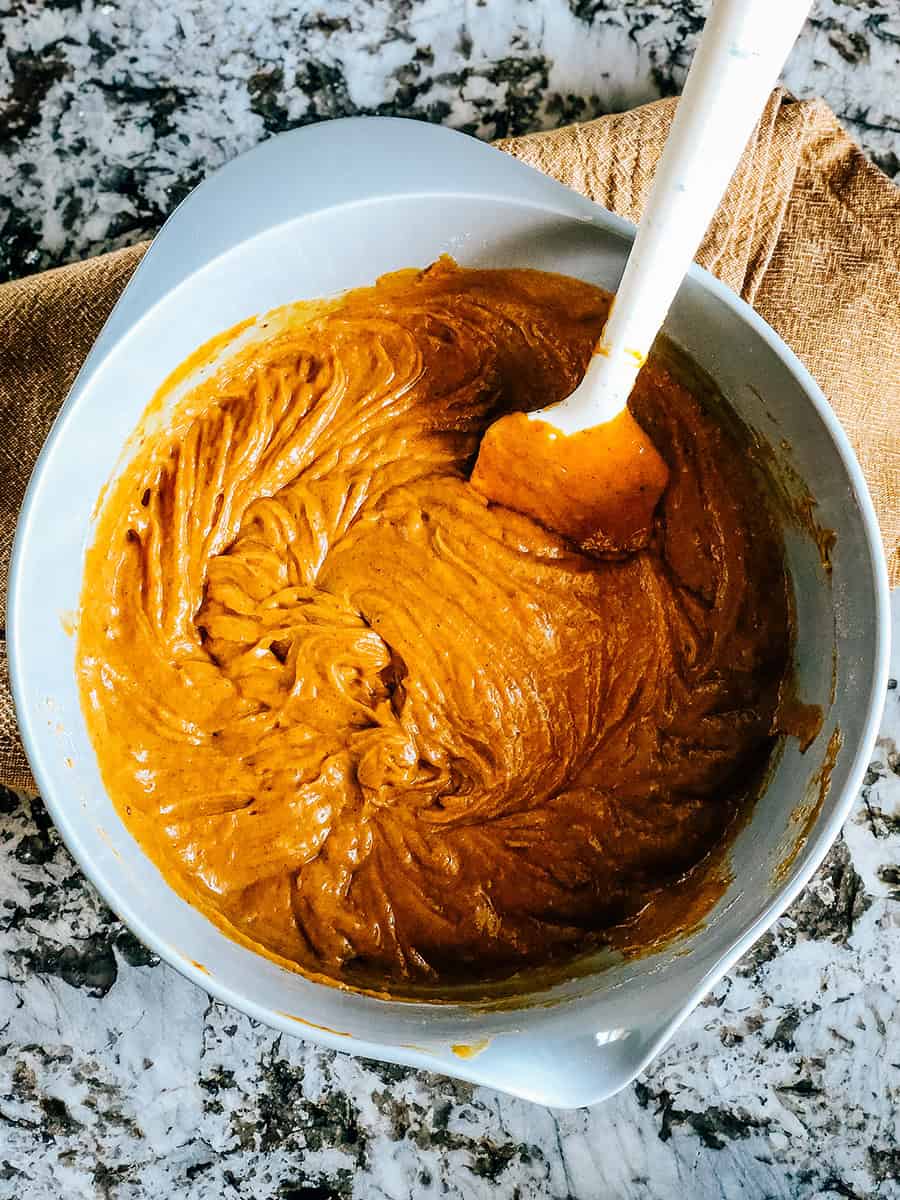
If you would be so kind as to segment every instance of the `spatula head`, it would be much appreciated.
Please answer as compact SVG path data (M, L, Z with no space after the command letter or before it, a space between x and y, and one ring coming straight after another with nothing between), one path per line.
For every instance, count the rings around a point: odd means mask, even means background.
M668 468L648 436L627 410L611 421L576 434L565 435L548 422L519 412L502 417L485 432L471 479L472 485L489 500L526 514L573 541L590 554L621 554L635 551L648 544L655 509L668 481Z

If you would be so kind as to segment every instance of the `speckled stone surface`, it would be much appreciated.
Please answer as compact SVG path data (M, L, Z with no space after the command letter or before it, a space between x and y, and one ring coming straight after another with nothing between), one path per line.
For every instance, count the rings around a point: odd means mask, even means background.
M178 201L210 170L275 131L324 118L359 113L388 113L444 122L489 139L628 108L679 90L709 2L695 0L322 0L316 6L289 0L117 0L0 0L0 280L141 239L153 233ZM900 0L817 0L811 18L789 60L784 79L798 96L823 96L874 159L892 176L900 173Z
M210 998L146 952L101 903L64 850L41 804L0 791L0 1199L72 1197L303 1200L353 1197L552 1198L767 1198L900 1198L900 695L896 651L881 736L867 779L842 837L802 898L710 996L641 1079L603 1107L559 1114L479 1088L320 1050L270 1031ZM443 121L490 138L620 109L679 90L706 5L692 0L543 0L324 1L317 8L281 0L189 0L176 3L0 0L0 277L14 276L145 237L203 174L274 130L354 111L396 113ZM820 0L785 73L798 95L823 95L874 159L893 176L900 171L900 2ZM895 640L900 641L900 592L894 596Z
M41 804L0 791L0 948L0 1197L106 1197L123 1200L252 1198L258 1200L443 1197L498 1200L624 1198L628 1200L807 1200L900 1197L900 975L897 971L900 913L900 653L895 651L881 737L851 819L811 886L694 1013L650 1069L619 1096L590 1110L559 1113L458 1082L352 1058L276 1034L221 1004L150 955L100 902L65 851ZM894 594L895 640L900 643L900 590Z

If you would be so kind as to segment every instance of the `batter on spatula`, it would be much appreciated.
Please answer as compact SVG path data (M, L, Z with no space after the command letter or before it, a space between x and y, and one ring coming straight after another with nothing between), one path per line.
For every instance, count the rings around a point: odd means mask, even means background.
M667 483L667 464L629 406L635 383L711 221L808 10L810 0L785 0L777 6L747 5L744 0L715 0L690 70L608 318L583 378L572 392L535 413L505 416L487 430L471 477L473 485L489 499L526 514L596 554L627 552L647 545L656 507Z
M76 661L84 709L106 786L131 831L176 889L236 939L328 981L398 992L501 977L519 968L563 961L592 945L625 943L651 911L663 932L678 919L671 897L729 835L770 753L779 688L789 664L788 610L779 536L745 453L714 404L700 401L651 358L630 405L665 462L668 480L642 550L602 561L523 514L487 500L467 482L484 429L503 413L537 409L569 393L580 378L607 313L608 295L577 280L525 270L465 271L444 259L429 270L398 273L340 299L268 314L266 339L242 349L181 399L163 431L149 432L106 495L85 570Z

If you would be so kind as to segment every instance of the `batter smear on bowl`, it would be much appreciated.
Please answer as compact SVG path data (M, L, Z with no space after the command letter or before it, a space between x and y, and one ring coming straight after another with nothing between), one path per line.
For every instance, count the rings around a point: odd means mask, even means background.
M147 432L106 495L86 563L76 659L83 705L105 784L130 830L177 890L233 936L328 981L401 993L405 987L497 978L612 941L650 906L664 913L667 895L730 836L769 759L791 647L781 539L744 449L714 406L696 397L653 358L642 373L630 406L671 472L646 549L614 558L592 558L522 514L489 503L467 482L483 430L503 412L540 408L574 390L605 319L609 296L578 280L526 270L463 270L444 259L425 272L400 272L331 302L292 306L267 317L268 330L187 391L160 431Z

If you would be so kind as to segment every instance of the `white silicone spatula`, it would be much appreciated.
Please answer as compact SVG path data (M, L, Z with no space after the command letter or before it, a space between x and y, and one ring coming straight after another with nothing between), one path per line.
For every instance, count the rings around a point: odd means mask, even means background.
M637 376L729 182L810 6L810 0L715 0L711 8L608 320L582 382L564 401L528 414L528 419L567 436L601 430L623 415ZM627 534L632 525L649 528L653 509L667 481L649 439L636 437L633 432L609 447L609 481L604 485L601 455L584 453L587 442L569 448L563 485L583 508L587 489L576 486L580 462L593 471L591 487L606 488L606 507L621 492L626 509L624 529L612 530L611 542L625 549L640 543L642 529ZM523 490L523 454L528 454L520 423L514 446L504 446L504 423L512 418L501 418L485 435L472 482L493 500L532 514L549 526L582 541L591 520L584 511L574 512L567 528L564 497L548 495L562 480L543 463L533 463ZM513 452L517 466L502 460ZM623 454L631 457L627 464L615 460ZM631 504L636 487L640 503ZM635 453L645 459L635 465Z

